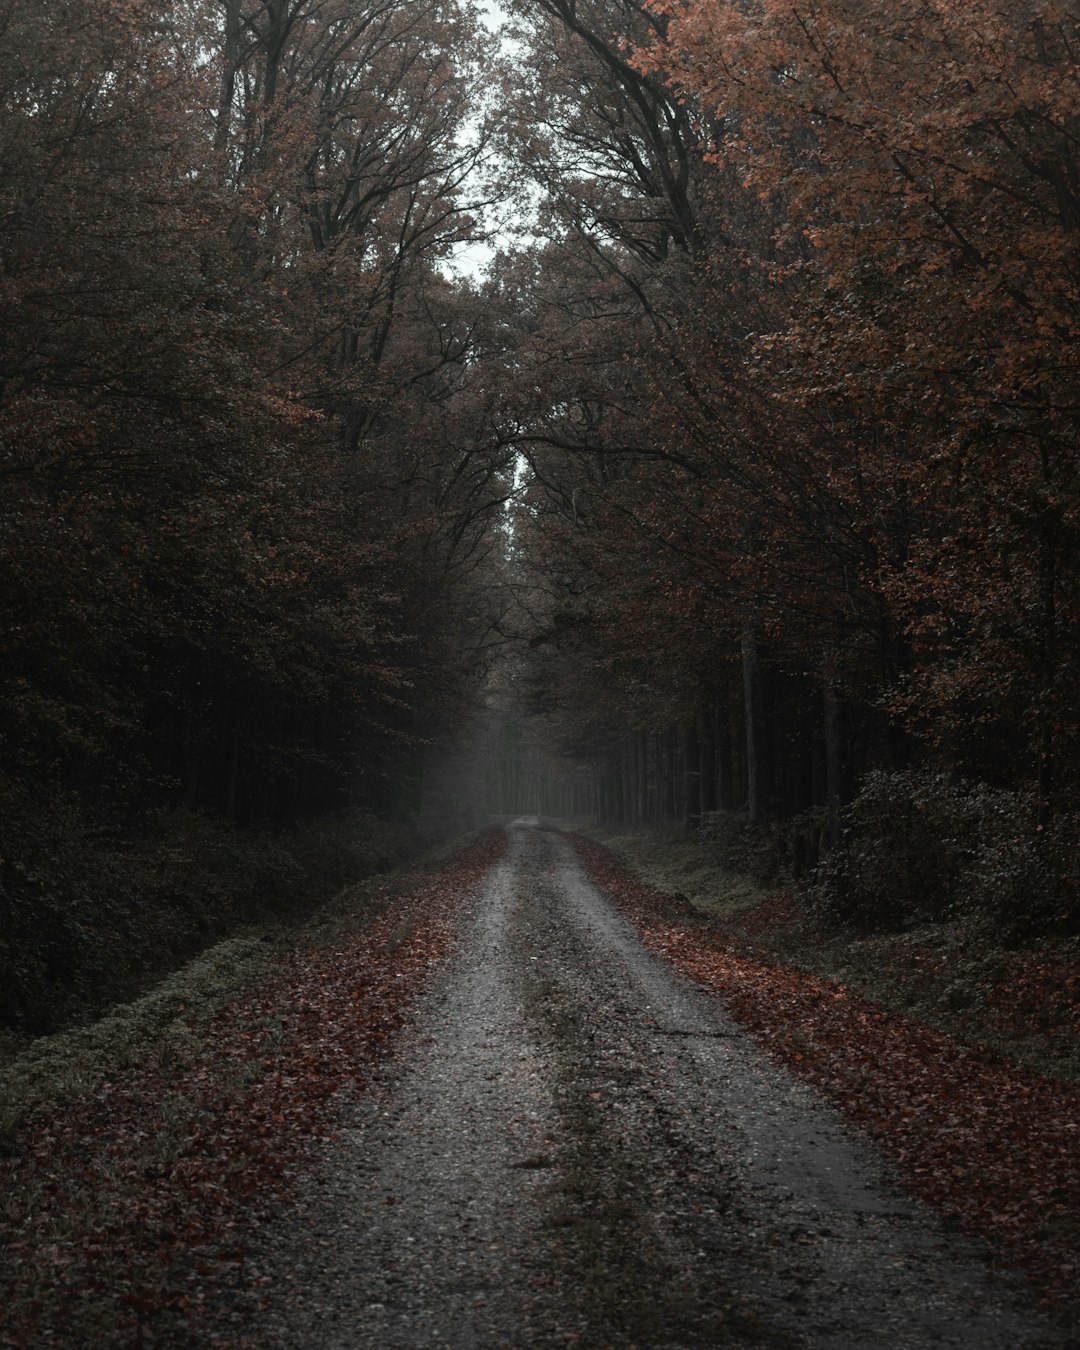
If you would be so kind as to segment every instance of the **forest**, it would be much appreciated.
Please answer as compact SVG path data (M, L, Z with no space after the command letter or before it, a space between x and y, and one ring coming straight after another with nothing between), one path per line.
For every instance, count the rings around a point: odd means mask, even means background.
M1080 804L1080 465L1080 19L1055 0L749 0L510 0L497 8L434 0L0 0L0 529L0 1024L18 1038L54 1029L265 915L308 905L432 835L523 812L699 834L800 882L837 920L881 927L978 911L1016 934L1076 934Z

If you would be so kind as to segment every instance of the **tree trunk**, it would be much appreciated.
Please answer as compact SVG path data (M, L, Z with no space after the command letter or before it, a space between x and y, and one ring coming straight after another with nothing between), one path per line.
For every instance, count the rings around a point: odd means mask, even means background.
M185 718L182 757L182 777L185 805L192 810L197 809L200 769L202 750L201 741L192 718Z
M717 768L715 719L710 712L706 711L700 722L698 742L699 756L700 810L702 817L715 812L717 808Z
M1043 532L1039 560L1040 600L1040 654L1039 667L1041 707L1039 718L1038 753L1038 825L1044 829L1049 827L1053 816L1055 742L1053 722L1050 710L1052 689L1058 674L1057 551L1048 526ZM1048 457L1044 449L1044 477L1048 484L1052 482Z
M678 777L677 773L678 739L677 730L672 726L665 735L665 773L663 822L665 826L673 826L679 817L678 802Z
M648 808L648 732L640 731L635 736L636 772L637 777L635 805L635 824L639 829L646 823Z
M214 147L217 152L222 152L227 148L230 129L240 45L240 0L225 0L222 54L222 70L218 114L214 135Z
M829 846L835 846L839 839L840 830L839 815L843 800L843 754L842 731L842 705L831 678L827 674L824 689L824 727L827 829Z
M699 736L696 723L692 723L685 727L683 735L683 770L685 786L684 799L684 826L688 832L699 829L701 824L702 792Z
M733 811L735 806L734 740L729 709L725 706L720 708L717 717L717 736L716 745L719 764L717 783L717 806L720 811Z
M224 816L233 823L237 820L240 753L240 732L238 727L234 724L229 728L224 802Z
M763 693L759 651L754 632L749 626L743 631L742 646L743 688L745 720L747 798L750 823L756 825L766 825L770 817L770 801L767 738L763 708Z

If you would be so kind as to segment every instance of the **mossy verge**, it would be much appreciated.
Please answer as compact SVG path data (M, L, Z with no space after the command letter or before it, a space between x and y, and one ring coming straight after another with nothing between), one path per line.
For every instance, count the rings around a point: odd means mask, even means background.
M828 920L807 894L793 886L769 888L731 866L714 843L683 834L655 832L618 836L593 828L579 832L610 850L634 876L657 891L682 897L739 949L853 990L891 1012L903 1014L970 1044L1001 1053L1049 1077L1080 1080L1080 937L1042 937L1019 944L990 919L971 914L950 922L925 923L904 932L867 932L864 928Z
M656 890L685 897L699 911L723 921L731 920L767 899L772 892L758 881L734 867L716 847L682 831L661 831L630 834L612 834L597 827L577 832L609 849L640 879Z
M112 1006L132 1001L214 944L268 925L302 923L323 903L356 879L389 869L416 853L421 845L410 825L356 812L328 816L279 832L256 826L239 828L204 813L179 808L154 814L129 836L95 830L83 814L54 801L4 821L0 849L0 1060L37 1037L62 1031L104 1015Z
M432 869L476 841L475 833L439 842L396 869L359 880L299 917L294 913L288 921L273 921L210 945L137 998L117 1005L92 1022L34 1039L0 1066L0 1152L8 1147L18 1122L32 1112L59 1108L151 1055L163 1060L193 1062L203 1047L202 1028L227 1004L271 973L278 958L291 949L325 947L346 931L369 925L417 873Z

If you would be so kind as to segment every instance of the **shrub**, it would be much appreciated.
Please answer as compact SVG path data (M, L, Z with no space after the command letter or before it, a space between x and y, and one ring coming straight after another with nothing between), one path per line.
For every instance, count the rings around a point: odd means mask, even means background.
M972 860L964 902L968 908L991 914L1011 936L1020 938L1046 932L1076 932L1080 927L1080 902L1077 871L1080 860L1080 818L1062 815L1048 829L1018 829L1015 816L1008 822L999 815L996 823L991 816L985 821L978 850ZM1035 814L1034 802L1025 804L1029 823Z
M388 869L416 851L418 844L414 835L403 824L385 821L369 815L344 815L324 818L306 825L289 838L290 848L312 882L325 894L332 894L361 877Z
M1074 881L1070 874L1076 823L1065 819L1053 830L1037 831L1035 805L1032 795L991 788L983 784L950 781L942 774L912 770L903 772L876 771L867 775L857 796L845 813L842 840L818 868L815 891L819 911L828 919L875 928L905 929L920 923L955 919L972 913L989 917L1016 933L1037 931L1075 918Z
M703 814L701 833L703 839L720 853L729 868L763 885L773 885L788 877L790 871L790 844L785 832L779 828L770 828L752 825L746 812L715 811Z

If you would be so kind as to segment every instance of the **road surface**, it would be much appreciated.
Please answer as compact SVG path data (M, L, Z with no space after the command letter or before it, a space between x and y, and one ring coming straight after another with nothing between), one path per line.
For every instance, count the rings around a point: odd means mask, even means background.
M261 1320L245 1330L251 1345L332 1350L575 1346L675 1350L682 1347L923 1347L1016 1350L1069 1343L1041 1321L1021 1291L890 1182L871 1146L847 1129L811 1090L769 1059L712 998L688 984L643 947L632 928L586 880L568 840L528 819L511 826L509 852L472 899L457 954L418 1003L407 1040L378 1086L347 1108L347 1125L300 1188L300 1205L284 1224L254 1235L248 1272L269 1294Z

